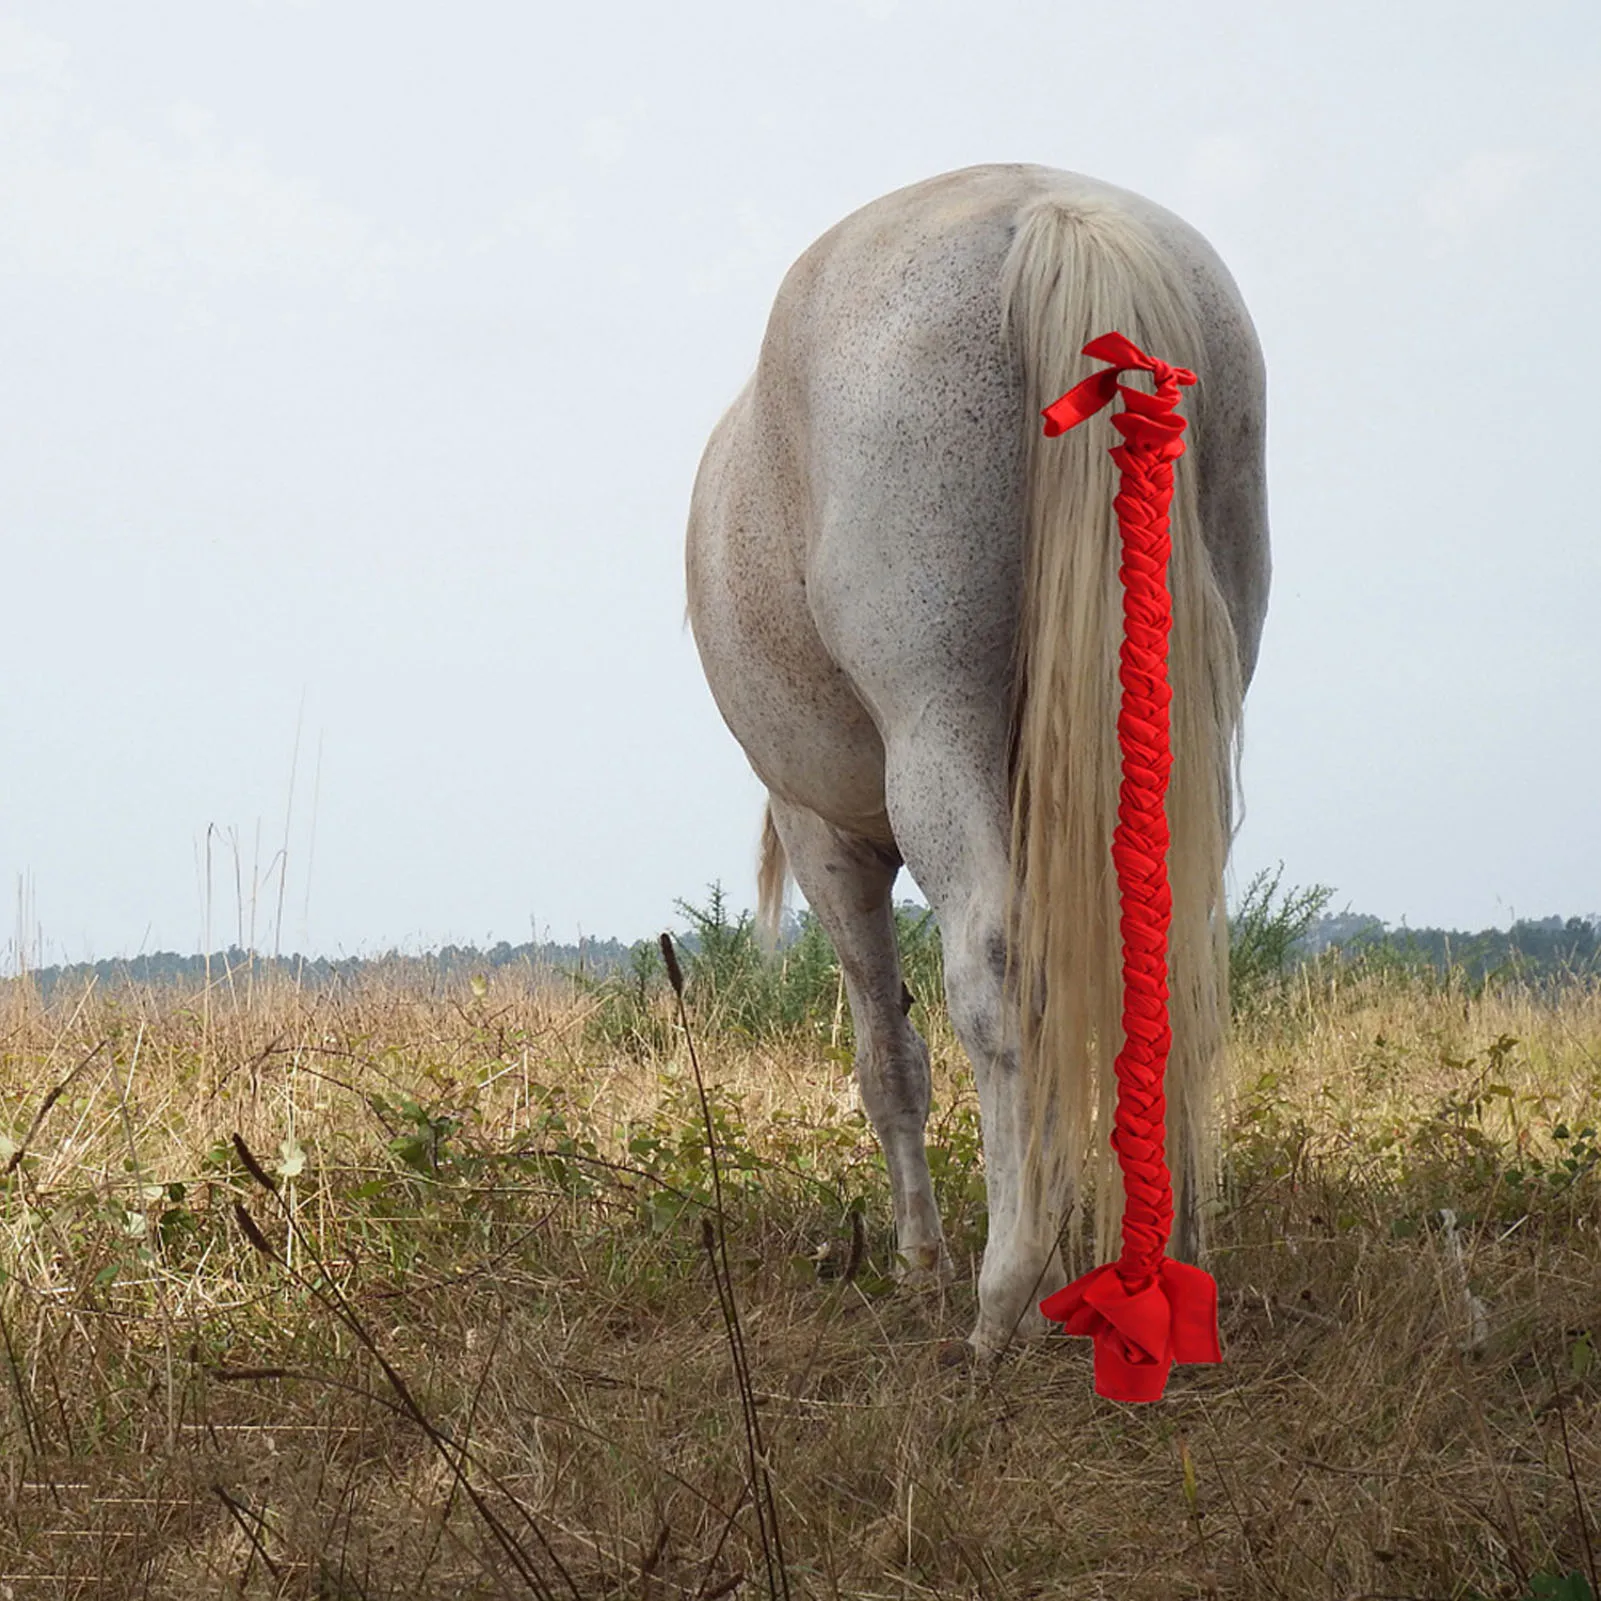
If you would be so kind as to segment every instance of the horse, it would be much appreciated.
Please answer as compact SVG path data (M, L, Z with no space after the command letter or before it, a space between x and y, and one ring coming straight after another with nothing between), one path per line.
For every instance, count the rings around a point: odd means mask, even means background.
M891 889L903 864L929 903L941 935L948 1016L972 1066L980 1105L988 1219L970 1348L984 1358L1047 1328L1036 1302L1064 1283L1093 1191L1096 1249L1104 1258L1114 1235L1122 1189L1105 1148L1121 1034L1119 912L1109 849L1118 806L1117 657L1122 629L1112 436L1104 416L1056 440L1042 438L1039 411L1089 371L1080 347L1110 329L1200 379L1186 394L1188 453L1176 466L1172 513L1170 1010L1173 1038L1166 1083L1178 1255L1201 1250L1204 1197L1216 1175L1216 1093L1226 1011L1227 930L1222 876L1235 822L1241 704L1255 666L1271 577L1265 491L1265 372L1256 333L1231 275L1197 230L1141 196L1079 174L1022 164L973 166L900 189L848 215L799 256L777 292L753 375L712 431L694 481L685 547L689 621L714 702L768 793L758 864L758 923L775 930L791 874L835 946L852 1014L861 1101L884 1153L893 1207L898 1278L928 1287L953 1275L925 1154L931 1066L899 965Z

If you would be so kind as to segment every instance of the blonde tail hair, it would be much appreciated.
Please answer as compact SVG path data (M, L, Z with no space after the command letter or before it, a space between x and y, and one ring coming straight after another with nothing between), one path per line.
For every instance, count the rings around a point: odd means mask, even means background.
M1023 1166L1024 1206L1059 1222L1087 1179L1096 1193L1096 1249L1103 1260L1114 1254L1123 1188L1107 1142L1116 1090L1113 1063L1122 1042L1119 907L1111 850L1120 784L1118 655L1122 636L1119 535L1113 503L1119 474L1107 451L1117 438L1104 413L1059 438L1043 438L1038 412L1097 366L1079 351L1100 333L1117 329L1155 357L1197 370L1201 390L1186 390L1188 454L1176 463L1169 581L1174 611L1170 647L1172 773L1167 797L1172 905L1169 963L1173 1041L1167 1072L1168 1164L1174 1176L1176 1217L1198 1220L1201 1195L1215 1172L1217 1083L1227 1005L1227 940L1223 872L1232 829L1242 688L1235 635L1202 540L1198 514L1196 400L1208 379L1194 303L1174 267L1145 228L1110 203L1049 198L1034 203L1021 219L1002 272L1003 325L1023 371L1028 435L1026 580L1017 679L1012 856L1014 927L1011 962L1022 1009L1022 1068L1035 1112Z

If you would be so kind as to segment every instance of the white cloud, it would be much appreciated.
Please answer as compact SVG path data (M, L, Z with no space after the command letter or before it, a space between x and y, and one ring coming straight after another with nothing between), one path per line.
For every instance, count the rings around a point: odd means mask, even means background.
M468 254L483 255L514 241L532 240L551 252L566 252L573 248L577 240L577 211L571 190L565 184L547 188L516 201L505 207L494 224L468 244Z
M1232 134L1216 134L1200 139L1188 153L1186 161L1188 184L1191 193L1208 200L1238 198L1252 193L1259 188L1268 169L1268 163L1258 147L1240 136Z
M604 170L618 164L625 154L629 140L628 130L622 120L609 116L592 116L584 122L580 149L583 160Z
M738 242L689 274L688 286L692 294L701 295L721 293L737 283L761 276L774 277L787 264L782 260L784 232L772 215L750 206L740 208L737 220Z
M189 101L180 101L170 106L165 116L168 126L176 133L188 140L203 140L211 134L216 124L215 112Z
M104 123L86 106L66 70L67 48L9 21L0 23L0 275L169 288L198 280L256 280L330 289L357 299L385 289L397 270L417 264L419 253L405 241L386 237L368 218L326 196L309 180L275 171L259 145L220 138L216 114L188 101L170 106L151 135Z
M900 10L900 0L836 0L845 9L856 11L866 17L870 21L877 22L886 21Z
M0 78L18 78L33 84L54 88L63 87L67 81L67 63L70 56L70 46L29 27L12 17L0 16Z
M1458 244L1500 215L1540 165L1528 151L1479 151L1425 187L1420 198L1421 212L1425 224L1441 244Z

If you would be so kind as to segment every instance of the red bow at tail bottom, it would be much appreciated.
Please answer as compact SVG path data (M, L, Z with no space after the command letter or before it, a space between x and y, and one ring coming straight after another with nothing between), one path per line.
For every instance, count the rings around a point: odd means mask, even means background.
M1132 1291L1112 1262L1097 1268L1039 1303L1042 1314L1063 1324L1066 1334L1093 1338L1095 1390L1106 1398L1130 1403L1160 1400L1173 1363L1215 1363L1222 1360L1217 1328L1217 1289L1211 1275L1193 1265L1164 1258L1153 1281Z
M1218 1362L1217 1292L1210 1274L1165 1256L1172 1215L1171 1182L1165 1162L1165 1103L1162 1092L1169 1044L1166 955L1171 906L1166 867L1168 835L1164 803L1170 757L1166 651L1172 604L1166 581L1173 462L1182 454L1185 419L1177 413L1179 387L1196 382L1194 373L1150 357L1120 333L1110 332L1083 346L1083 353L1113 364L1080 383L1043 412L1047 437L1075 427L1121 394L1126 408L1111 419L1124 444L1110 451L1123 477L1116 503L1124 549L1125 635L1121 650L1123 778L1113 848L1121 900L1124 941L1124 1044L1115 1066L1119 1087L1112 1140L1124 1178L1123 1246L1119 1261L1095 1269L1039 1304L1041 1312L1070 1334L1093 1338L1095 1387L1103 1397L1132 1403L1158 1400L1173 1363ZM1130 368L1151 373L1156 393L1147 395L1117 382Z

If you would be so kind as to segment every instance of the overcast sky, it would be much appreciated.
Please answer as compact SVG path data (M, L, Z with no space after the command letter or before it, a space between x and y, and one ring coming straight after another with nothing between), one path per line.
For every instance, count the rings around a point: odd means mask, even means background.
M1584 3L1362 0L1334 5L867 0L581 5L242 0L14 0L0 8L0 673L0 870L47 962L201 946L210 839L212 945L232 940L256 890L256 943L273 948L285 843L281 947L320 953L657 930L714 878L749 905L761 792L715 712L682 621L684 508L704 436L749 372L775 288L793 257L844 213L900 185L978 161L1031 161L1080 170L1137 190L1186 215L1230 263L1268 358L1274 588L1247 724L1246 807L1235 878L1272 863L1383 919L1472 927L1601 910L1596 380L1601 199L1601 7Z

